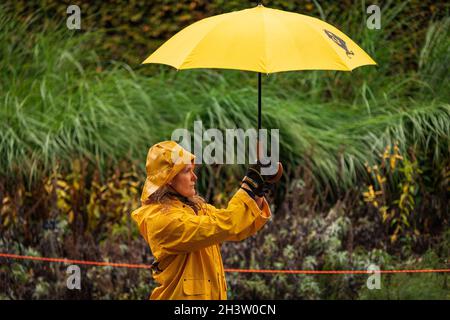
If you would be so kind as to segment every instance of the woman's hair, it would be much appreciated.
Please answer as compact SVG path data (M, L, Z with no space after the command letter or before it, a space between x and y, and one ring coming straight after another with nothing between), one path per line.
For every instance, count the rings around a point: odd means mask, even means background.
M164 205L168 205L171 200L177 199L185 204L190 206L196 213L205 205L206 201L202 197L195 195L192 197L185 197L181 195L168 185L164 185L159 188L144 201L144 205L154 204L156 203Z

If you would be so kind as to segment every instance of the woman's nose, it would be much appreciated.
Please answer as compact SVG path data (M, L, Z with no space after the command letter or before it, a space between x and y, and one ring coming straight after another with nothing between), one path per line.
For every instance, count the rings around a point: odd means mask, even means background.
M197 181L197 177L195 173L193 171L192 174L192 179L195 183Z

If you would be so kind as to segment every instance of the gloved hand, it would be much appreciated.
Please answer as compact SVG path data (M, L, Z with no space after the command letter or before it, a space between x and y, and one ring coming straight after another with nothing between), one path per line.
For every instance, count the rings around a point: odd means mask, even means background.
M269 167L271 165L262 165L258 160L258 164L250 165L245 176L242 181L241 186L253 199L254 196L263 197L266 192L281 178L283 170L282 164L278 161L278 169L276 174L272 175L263 175L261 172L261 168L265 167Z

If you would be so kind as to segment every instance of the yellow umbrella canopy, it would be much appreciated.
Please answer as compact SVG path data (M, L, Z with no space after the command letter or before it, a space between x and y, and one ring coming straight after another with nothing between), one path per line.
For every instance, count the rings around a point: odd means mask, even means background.
M219 15L203 19L183 29L171 38L146 59L143 63L158 63L170 65L177 69L206 68L219 68L244 70L267 73L296 70L341 70L350 71L359 66L377 64L362 49L343 33L333 26L319 19L304 15L269 8L259 5L253 8Z
M261 129L261 73L272 73L284 71L303 70L339 70L350 71L357 67L364 65L376 65L375 61L347 36L332 25L313 17L264 7L262 4L256 7L214 16L203 19L183 29L167 41L146 59L143 63L156 63L169 65L179 70L197 68L219 68L244 70L258 72L258 130ZM259 130L258 135L257 155L259 160Z

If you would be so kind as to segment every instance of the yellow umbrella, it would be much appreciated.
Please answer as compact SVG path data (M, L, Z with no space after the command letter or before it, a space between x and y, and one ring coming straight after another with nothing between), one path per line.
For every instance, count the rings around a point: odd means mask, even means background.
M146 59L143 63L158 63L170 65L177 69L206 68L216 68L235 69L269 73L296 70L341 70L350 71L355 68L364 65L376 64L362 49L343 33L331 25L316 18L304 15L273 9L258 5L257 7L219 15L203 19L183 29L171 38Z
M146 59L143 63L157 63L170 65L177 69L206 68L217 68L245 70L258 72L258 129L261 129L261 73L273 73L282 71L301 70L339 70L350 71L357 67L364 65L373 65L377 63L348 37L332 25L313 17L264 7L263 4L253 8L219 15L203 19L185 28L173 36Z

